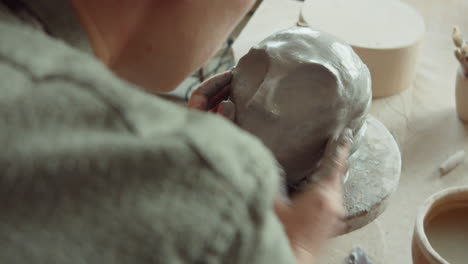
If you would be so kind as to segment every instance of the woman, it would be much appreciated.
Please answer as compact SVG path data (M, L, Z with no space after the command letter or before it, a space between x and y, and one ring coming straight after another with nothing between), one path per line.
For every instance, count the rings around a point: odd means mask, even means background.
M0 118L2 151L0 155L0 225L0 263L314 263L320 247L328 237L342 230L342 208L340 178L344 171L350 142L349 135L330 143L321 168L325 176L322 181L290 202L281 196L278 170L272 156L259 142L222 118L173 105L143 91L160 92L172 90L187 76L206 61L251 6L254 0L221 1L217 0L185 1L142 0L138 1L86 0L40 0L32 1L0 0ZM194 108L205 109L214 91L229 83L230 74L226 73L202 84L191 103Z

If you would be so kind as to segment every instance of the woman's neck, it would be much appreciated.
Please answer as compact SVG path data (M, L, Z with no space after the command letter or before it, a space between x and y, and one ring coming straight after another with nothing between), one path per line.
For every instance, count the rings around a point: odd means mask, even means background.
M145 13L146 1L141 0L136 2L130 1L121 1L117 4L114 0L71 0L72 4L77 13L81 23L87 33L96 56L107 65L111 66L125 48L136 28L145 17Z

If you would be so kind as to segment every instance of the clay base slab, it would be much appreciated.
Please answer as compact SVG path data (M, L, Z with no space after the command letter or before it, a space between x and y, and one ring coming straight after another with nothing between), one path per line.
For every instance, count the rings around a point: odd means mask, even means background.
M398 185L401 172L401 156L400 151L393 137L384 125L374 118L369 116L367 122L368 128L366 136L362 142L361 148L354 154L350 157L349 164L352 164L349 169L349 177L344 185L345 205L347 212L346 222L351 228L350 232L364 226L372 221L382 213L386 207L389 196L395 191Z

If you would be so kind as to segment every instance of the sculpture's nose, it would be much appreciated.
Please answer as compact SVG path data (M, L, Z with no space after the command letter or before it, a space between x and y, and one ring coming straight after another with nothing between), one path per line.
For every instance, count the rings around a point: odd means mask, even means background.
M271 114L276 116L279 115L279 110L277 106L274 101L274 97L275 87L274 82L268 81L264 81L250 99L247 103L247 108L256 108L263 109L266 113Z

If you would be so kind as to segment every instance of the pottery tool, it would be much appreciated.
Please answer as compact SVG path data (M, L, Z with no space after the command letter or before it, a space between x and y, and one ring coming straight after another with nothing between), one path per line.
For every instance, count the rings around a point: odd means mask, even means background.
M452 155L440 165L439 170L439 171L441 174L441 176L443 176L450 172L450 171L454 169L460 164L464 161L466 154L464 150L461 150Z

